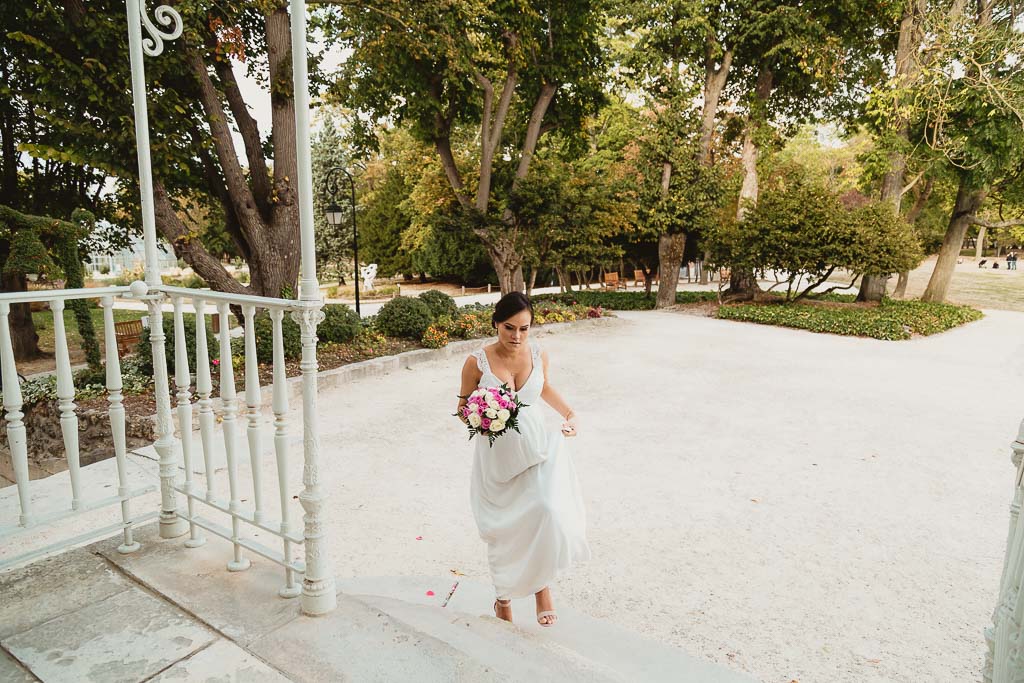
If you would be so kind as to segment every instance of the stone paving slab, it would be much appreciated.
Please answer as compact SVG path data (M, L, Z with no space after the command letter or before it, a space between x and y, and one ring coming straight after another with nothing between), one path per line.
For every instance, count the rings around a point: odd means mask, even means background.
M48 558L23 568L0 574L0 641L50 620L106 599L131 588L132 584L121 575L104 559L85 549L75 549L58 556Z
M0 649L0 681L7 683L34 683L39 680L29 672L14 658L7 654L4 650Z
M287 683L291 680L228 640L220 639L208 647L187 658L180 661L154 678L150 679L147 683L170 683L180 681L202 681L206 683Z
M232 557L232 545L227 541L204 531L207 542L198 548L186 548L187 535L172 539L159 539L157 523L141 528L136 536L143 546L140 550L128 555L117 553L117 538L97 544L94 548L135 580L190 612L199 616L203 621L243 646L296 618L300 610L299 598L286 599L278 597L278 591L285 583L284 570L270 561L246 551L245 556L251 560L251 568L241 572L229 572L225 565ZM255 540L276 548L265 533ZM296 581L301 582L301 575L296 575Z
M132 588L3 640L2 646L39 678L48 683L120 683L132 683L146 679L212 642L216 635L173 606L141 589Z

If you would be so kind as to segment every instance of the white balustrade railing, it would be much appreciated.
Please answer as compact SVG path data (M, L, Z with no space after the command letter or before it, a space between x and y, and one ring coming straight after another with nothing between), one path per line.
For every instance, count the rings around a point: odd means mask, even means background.
M140 548L133 538L133 527L157 515L155 511L142 515L132 513L131 500L155 490L155 485L130 488L127 469L126 420L123 404L121 372L114 325L113 304L115 297L135 297L145 293L146 287L138 282L136 286L6 293L0 294L0 370L3 388L3 405L7 439L19 502L18 520L0 519L0 539L7 543L24 533L44 529L56 522L118 504L121 509L121 521L17 555L4 558L0 567L11 566L119 530L124 538L119 550L126 554ZM35 510L32 493L39 480L30 480L29 457L22 392L9 328L11 305L46 302L53 314L57 396L60 424L71 489L66 498L45 501ZM98 299L103 309L107 399L112 443L117 469L117 495L97 495L106 489L89 490L84 486L80 466L79 423L75 401L76 392L64 319L67 300Z
M1024 421L1021 421L1016 440L1012 444L1012 461L1016 468L1014 493L1010 508L1010 519L1005 556L998 598L992 619L993 625L984 631L987 648L983 673L984 683L1018 683L1024 680L1024 597L1021 592L1024 581L1024 522L1020 516L1021 507L1024 502Z
M316 326L322 316L319 302L304 302L171 287L156 288L174 302L176 396L185 480L172 482L172 489L188 498L188 508L175 514L188 523L192 535L186 545L194 547L202 544L199 528L230 541L233 549L226 569L241 572L251 565L244 552L254 553L284 568L284 584L278 592L283 597L303 596L303 610L316 613L324 591L331 590L322 518L323 497L320 490L316 414ZM302 534L293 525L289 443L288 390L284 350L283 319L289 313L301 328L303 348L302 372L303 394L303 489L298 496L305 513ZM276 461L277 519L266 503L263 469L262 398L257 351L256 318L264 314L270 318L272 333L272 378L273 445ZM199 442L203 455L206 488L200 489L194 482L191 438L192 410L187 349L194 340L185 338L182 310L189 304L195 309L195 401L198 405ZM244 403L240 412L231 342L232 309L239 311L244 322L243 350ZM210 362L211 343L205 326L210 303L218 322L220 425L216 420ZM244 427L251 489L243 490L238 432ZM268 547L243 533L247 526L279 538L281 551ZM226 464L227 498L218 492L218 476L215 463L222 453ZM218 523L196 511L199 504L230 518L230 526ZM305 548L305 561L295 559L295 545ZM305 575L302 584L297 583L296 574Z

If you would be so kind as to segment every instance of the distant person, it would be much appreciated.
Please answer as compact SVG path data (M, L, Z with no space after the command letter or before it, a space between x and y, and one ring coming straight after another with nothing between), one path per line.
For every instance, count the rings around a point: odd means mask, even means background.
M1010 255L1012 259L1009 266L1011 270L1017 270L1017 265L1018 256L1016 251L1012 251Z

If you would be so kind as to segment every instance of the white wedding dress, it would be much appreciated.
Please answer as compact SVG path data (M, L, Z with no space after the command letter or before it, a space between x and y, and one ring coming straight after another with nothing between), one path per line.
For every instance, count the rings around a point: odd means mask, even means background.
M539 349L530 344L534 370L515 394L528 406L520 410L518 420L519 432L511 431L497 438L492 447L486 438L474 437L475 453L471 485L471 504L481 538L487 543L490 568L498 599L527 597L546 587L564 570L574 563L589 559L590 553L585 534L585 510L567 439L558 428L546 428L540 394L544 385L544 371ZM481 348L473 354L482 373L478 387L497 387L503 382L491 372L485 350Z

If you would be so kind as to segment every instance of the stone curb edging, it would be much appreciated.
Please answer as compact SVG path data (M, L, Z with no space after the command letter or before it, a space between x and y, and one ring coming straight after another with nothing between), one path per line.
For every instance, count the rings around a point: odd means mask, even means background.
M375 358L338 367L318 373L319 390L338 387L351 380L378 376L424 363L467 354L489 341L490 337L451 342L444 347L437 349L418 349L391 356ZM609 321L622 322L621 318L603 317L559 323L549 323L531 330L535 334L557 334L567 331L573 327L608 325ZM301 376L288 378L291 397L301 396Z

